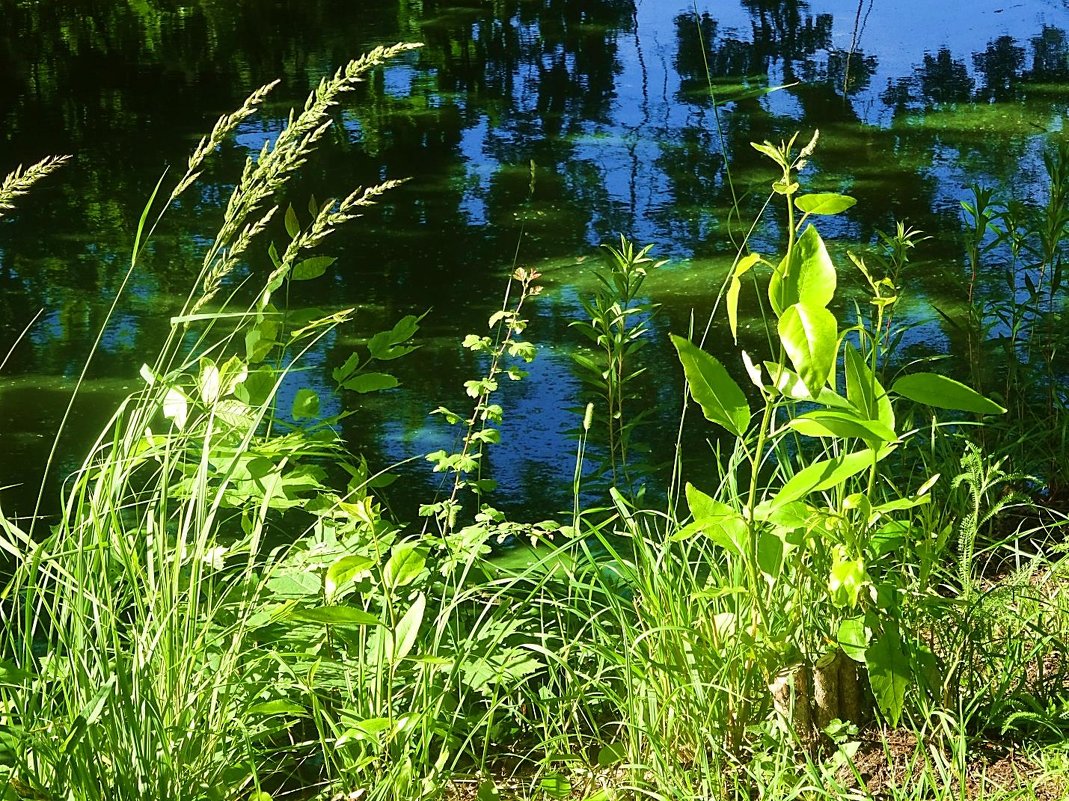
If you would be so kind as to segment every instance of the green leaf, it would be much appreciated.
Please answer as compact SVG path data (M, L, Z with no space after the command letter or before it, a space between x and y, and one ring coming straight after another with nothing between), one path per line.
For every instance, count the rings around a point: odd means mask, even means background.
M417 333L422 316L407 315L400 320L388 331L378 333L371 337L368 343L368 347L372 357L378 360L390 360L398 358L416 349L418 346L402 346L403 343L410 339Z
M782 563L784 548L783 540L774 531L762 530L758 537L756 558L758 566L765 575L771 578L778 576Z
M295 264L290 275L292 280L309 280L317 278L323 275L329 267L335 263L336 257L317 256L309 258Z
M834 193L814 193L796 197L794 201L796 207L804 213L819 215L836 215L854 206L857 201L851 197Z
M302 622L341 626L359 626L380 625L380 620L375 616L361 609L349 606L323 606L295 610L289 614L291 618Z
M826 308L797 303L785 310L779 321L778 329L783 346L799 376L812 397L816 397L827 383L835 365L838 341L837 320Z
M331 564L327 569L324 580L324 594L327 601L332 602L340 589L366 572L374 565L374 561L368 557L356 555L348 555L340 558Z
M741 259L735 267L726 295L727 311L730 329L734 340L737 345L738 302L741 289L741 277L760 261L760 255L751 253Z
M671 538L678 541L700 533L719 546L740 554L744 554L748 529L745 519L730 506L712 498L688 482L685 487L688 504L694 522L674 533Z
M554 799L565 799L570 797L572 793L572 787L570 781L561 773L554 771L545 773L539 784L540 790L547 796Z
M424 594L420 593L412 605L398 623L394 636L394 645L391 657L391 662L396 663L407 656L414 647L424 615L426 606L426 599Z
M165 418L171 419L179 430L183 429L186 423L188 415L188 407L186 397L179 389L171 387L166 394L163 403L163 414Z
M846 342L844 358L847 397L860 412L870 420L877 420L892 431L895 426L895 416L889 396L854 346Z
M391 588L403 587L415 581L423 571L426 563L427 548L413 541L404 541L394 546L384 571L384 581Z
M394 376L383 373L373 372L359 374L343 382L341 387L361 394L398 387L399 382Z
M283 699L279 699L254 705L246 710L249 714L270 716L271 715L302 716L306 715L308 711L304 706Z
M294 420L308 419L312 419L318 416L320 407L320 402L319 397L313 390L306 388L299 389L294 398L291 411L292 416Z
M599 748L597 756L597 763L600 768L610 768L623 762L627 756L627 744L622 742L618 743L607 744Z
M874 697L880 710L888 719L892 725L897 725L903 710L906 689L909 685L911 675L909 665L897 627L891 625L865 650L865 660Z
M699 404L706 419L720 425L738 436L742 436L748 428L750 420L750 410L744 394L719 361L687 340L672 334L671 339L678 353L693 399Z
M818 461L802 469L786 482L770 504L772 509L800 499L813 492L822 491L837 485L868 468L885 457L894 449L894 445L884 446L878 453L870 449L866 449L827 460Z
M836 287L836 271L825 246L816 229L810 224L798 239L792 252L783 259L774 271L770 280L768 291L770 302L775 313L778 317L790 306L800 303L816 308L826 307L833 298Z
M833 604L841 608L853 608L857 606L860 593L868 580L868 576L863 559L850 559L843 546L836 546L834 561L829 574L828 587L829 595Z
M866 420L849 411L819 410L795 417L786 424L804 436L834 438L856 438L864 440L871 447L886 442L891 442L897 439L895 433L880 422L873 420Z
M902 376L892 386L892 391L913 401L934 407L983 414L1001 414L1006 412L1005 408L981 395L964 384L939 374L923 372Z
M286 230L291 239L296 238L300 231L300 225L294 209L292 205L289 205L285 213L284 221Z
M777 164L786 168L786 165L778 150L767 141L762 144L751 142L750 144L754 149L770 158Z
M766 360L763 364L765 369L774 383L774 388L783 395L795 400L813 400L827 407L849 410L853 408L849 401L827 387L821 389L815 398L811 397L808 390L797 373L785 366Z
M847 656L857 662L864 663L865 659L865 652L868 646L868 633L864 621L864 614L854 617L845 619L840 623L837 634L837 640L840 647Z
M479 783L476 797L476 801L500 801L501 795L496 783L491 779L485 779Z

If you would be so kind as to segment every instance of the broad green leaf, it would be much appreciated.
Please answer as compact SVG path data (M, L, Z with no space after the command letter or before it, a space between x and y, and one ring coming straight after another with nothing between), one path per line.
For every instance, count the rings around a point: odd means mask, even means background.
M318 416L320 407L320 403L319 396L312 390L307 388L303 388L297 391L292 404L291 413L294 420L311 419Z
M774 531L765 529L761 531L757 541L757 563L762 572L771 579L778 576L782 562L784 551L784 543L780 536Z
M836 271L825 246L816 229L810 224L798 239L792 252L780 262L771 277L768 290L770 302L777 317L792 305L799 303L816 308L826 307L833 298L836 287Z
M426 599L424 594L420 593L412 605L398 623L394 636L394 644L391 661L395 663L406 657L413 648L419 633L419 629L422 623L426 606Z
M800 378L812 397L816 397L827 383L835 365L838 341L837 320L826 308L797 303L785 310L779 321L778 329L782 344Z
M699 404L706 419L720 425L738 436L742 436L748 427L750 420L750 410L744 394L719 361L687 340L672 334L671 339L678 353L693 399Z
M399 382L394 376L384 373L373 372L371 373L362 373L352 377L342 383L341 387L361 394L398 387Z
M324 593L327 601L332 602L340 589L368 571L374 565L374 561L368 557L356 555L348 555L340 558L331 564L326 572L324 580Z
M892 725L897 725L903 710L906 689L909 685L911 676L908 659L904 651L899 632L895 625L891 625L865 650L865 661L873 694L879 708Z
M25 671L10 661L0 661L0 685L12 686L22 682L30 678L32 674Z
M479 783L476 797L476 801L500 801L501 795L496 783L491 779L485 779Z
M291 272L290 276L292 280L309 280L317 278L323 275L329 267L335 263L336 257L317 256L319 257L311 257L295 264Z
M859 411L869 419L878 421L888 428L894 430L895 418L891 401L884 389L854 346L846 342L844 358L847 397Z
M861 591L868 579L864 561L860 559L849 559L844 549L840 546L835 549L835 558L829 574L828 589L832 603L841 608L856 608Z
M379 361L396 359L416 349L418 346L401 345L417 333L422 316L407 315L400 320L388 331L377 333L368 341L368 346L371 356Z
M857 201L851 197L834 193L814 193L795 197L794 203L796 207L804 213L819 215L833 215L838 214L854 206Z
M269 368L260 368L250 372L242 383L235 387L235 394L238 399L254 408L261 407L270 400L275 390L277 378L273 370Z
M892 385L892 391L911 400L934 407L983 414L1001 414L1006 412L1005 408L981 395L964 384L939 374L923 372L910 374L900 378Z
M289 204L284 216L284 221L286 230L291 239L296 238L300 231L300 225L293 206Z
M797 400L813 400L825 406L847 410L853 409L849 401L827 387L821 389L816 397L811 397L808 390L797 373L789 368L766 360L763 365L774 383L774 388L784 396Z
M797 417L789 421L787 425L805 436L829 438L856 438L864 440L871 447L875 444L895 441L897 438L894 432L878 421L863 419L849 411L827 410L818 410Z
M760 261L760 255L751 253L741 259L734 268L729 286L726 294L727 312L731 332L736 345L737 339L738 305L741 288L741 277Z
M388 731L393 727L393 723L389 718L381 717L373 717L355 721L351 725L335 742L335 747L341 747L351 741L376 742L382 733Z
M391 588L403 587L415 581L423 571L426 563L426 548L413 541L406 541L395 544L392 550L391 555L385 567L384 574L384 582Z
M865 652L868 646L868 633L864 621L864 615L854 617L845 619L839 625L837 636L837 640L840 647L846 655L855 661L865 663Z
M623 762L627 756L627 744L622 742L618 743L607 744L599 748L597 756L597 763L600 768L610 768Z
M870 449L866 449L827 460L818 461L802 469L787 481L771 502L772 510L802 498L813 492L823 491L836 485L872 466L874 462L883 459L894 449L894 445L884 446L878 453Z
M375 616L363 610L348 606L323 606L295 610L290 614L290 618L303 622L342 626L358 626L380 625L380 620Z
M748 528L744 518L728 505L712 498L688 482L685 488L689 509L695 521L672 535L672 539L681 540L700 533L721 547L740 554L744 553Z
M539 788L544 795L550 798L561 800L568 798L572 795L572 786L569 780L561 773L554 771L550 771L545 773L540 781Z

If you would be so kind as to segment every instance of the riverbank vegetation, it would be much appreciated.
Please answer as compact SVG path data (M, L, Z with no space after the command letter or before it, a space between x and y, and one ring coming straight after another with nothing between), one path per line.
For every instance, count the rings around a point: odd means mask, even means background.
M11 573L3 588L0 664L0 793L6 799L410 799L1059 798L1067 791L1063 736L1069 721L1069 583L1062 542L1066 416L1061 364L1065 245L1069 215L1069 148L1055 146L1045 161L1050 187L1044 200L1001 198L978 186L964 208L971 260L961 268L965 315L954 319L973 358L957 372L939 358L898 358L911 255L925 237L904 223L869 247L833 259L821 233L828 217L850 213L851 197L806 189L805 163L821 145L819 137L753 145L777 172L760 225L782 231L780 253L753 253L743 228L716 306L738 344L712 351L697 325L670 335L689 391L680 431L702 420L711 446L704 466L643 467L630 443L647 401L635 388L657 303L642 293L644 276L659 266L647 248L623 239L608 250L597 287L572 327L592 345L575 356L588 390L579 401L574 474L544 478L572 484L574 507L539 520L511 521L492 506L494 483L486 455L500 437L502 383L525 380L538 343L524 315L540 292L538 271L517 265L485 331L457 333L481 370L464 385L468 406L434 409L456 429L456 445L425 456L444 482L414 520L394 520L376 495L394 476L347 453L334 428L345 408L398 385L390 365L419 346L421 317L404 316L336 361L325 387L309 358L360 320L356 309L305 309L287 302L299 282L319 279L333 267L329 237L397 184L389 181L337 199L294 198L290 182L333 124L331 113L358 80L408 48L378 48L322 82L280 135L244 164L189 295L170 320L170 335L65 487L59 519L0 517ZM180 180L158 186L139 221L129 269L218 147L266 98L268 84L196 147ZM0 190L0 208L54 168L59 159L11 176ZM1004 272L1007 292L990 299L975 290L979 275ZM836 289L849 273L863 289L844 304ZM250 252L270 254L266 275L247 266ZM740 308L762 324L741 331Z

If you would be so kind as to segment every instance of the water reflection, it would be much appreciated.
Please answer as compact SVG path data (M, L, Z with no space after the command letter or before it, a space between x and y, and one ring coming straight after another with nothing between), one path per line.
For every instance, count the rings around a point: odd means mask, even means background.
M552 290L540 302L531 335L548 346L534 378L511 393L504 443L492 456L504 489L501 505L552 511L566 502L555 476L570 476L570 407L583 405L567 354L577 342L567 325L589 283L593 248L623 232L673 258L676 264L647 285L664 307L655 333L686 330L691 309L706 314L742 223L731 216L736 199L745 217L757 213L772 175L748 142L821 128L824 138L807 179L817 188L849 192L860 200L850 216L828 225L829 234L864 243L899 219L943 235L925 247L929 262L908 279L917 318L929 302L949 307L960 301L959 198L970 181L1003 182L1034 173L1046 131L1064 131L1069 10L1041 0L1002 9L992 0L972 0L969 27L948 24L965 4L868 0L746 0L709 2L605 0L495 0L483 4L450 0L287 0L280 3L64 0L37 4L0 0L0 165L13 166L51 153L73 152L76 161L0 227L0 337L9 343L42 306L43 318L13 356L0 386L8 454L20 453L11 437L50 429L4 382L75 376L121 278L140 208L166 163L180 164L197 137L259 82L283 78L264 120L248 125L159 232L134 279L122 316L111 322L91 379L129 379L153 349L183 295L244 156L278 131L284 112L323 74L370 45L400 39L421 39L424 49L364 86L338 114L338 131L290 193L296 206L387 177L414 178L330 247L341 257L333 274L295 294L297 303L359 305L357 338L407 313L429 309L424 355L399 366L405 386L348 419L346 435L376 463L413 456L451 436L425 415L435 405L463 404L462 385L480 366L455 345L458 335L483 329L515 258L541 267ZM680 379L670 351L650 349L643 393L657 402L660 431L671 427ZM0 457L0 483L34 480L24 466L35 457ZM779 247L781 231L774 223L760 230L754 245L769 253ZM916 335L914 345L946 342L949 334L934 323ZM646 438L653 462L663 459L668 438L650 428ZM347 353L341 339L317 356L329 368ZM256 253L246 269L266 269L266 256ZM714 328L713 346L727 346L726 333Z

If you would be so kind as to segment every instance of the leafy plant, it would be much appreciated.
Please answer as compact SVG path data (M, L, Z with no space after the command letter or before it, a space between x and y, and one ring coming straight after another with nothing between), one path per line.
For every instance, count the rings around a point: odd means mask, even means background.
M777 164L782 174L772 187L786 207L788 241L785 255L775 264L754 254L737 262L727 294L729 325L735 335L742 276L761 264L771 269L766 296L775 319L771 360L756 360L743 351L744 368L762 401L755 415L745 394L719 359L674 336L691 396L708 419L726 430L737 442L724 474L746 468L749 487L718 499L687 486L687 499L692 520L676 537L705 536L718 544L742 581L736 592L752 599L747 619L738 622L754 632L754 661L769 679L784 666L803 678L797 684L813 705L813 721L819 731L848 704L852 671L829 674L828 668L842 664L840 652L864 666L877 707L894 723L903 715L907 687L918 679L914 668L926 659L903 621L904 583L896 552L911 539L910 511L927 503L934 477L913 493L881 498L878 467L910 434L896 428L898 400L981 414L999 414L1005 409L951 378L922 372L901 376L886 390L877 377L884 353L883 320L898 294L889 279L874 279L861 258L853 259L872 289L875 320L841 333L831 305L837 284L835 264L810 218L844 212L855 202L844 195L802 194L795 175L817 145L815 138L795 156L793 143L753 145Z
M610 258L608 269L593 272L599 286L592 296L580 299L589 320L573 320L570 324L591 343L592 353L576 352L572 357L580 369L580 378L599 396L593 411L599 417L608 450L607 465L614 484L626 479L628 472L629 449L632 433L650 411L642 408L637 413L625 413L625 404L630 405L639 398L633 383L646 369L634 366L635 356L646 345L650 319L658 307L640 296L648 270L662 266L666 261L655 262L649 255L652 245L637 250L631 242L621 236L619 248L603 245Z

